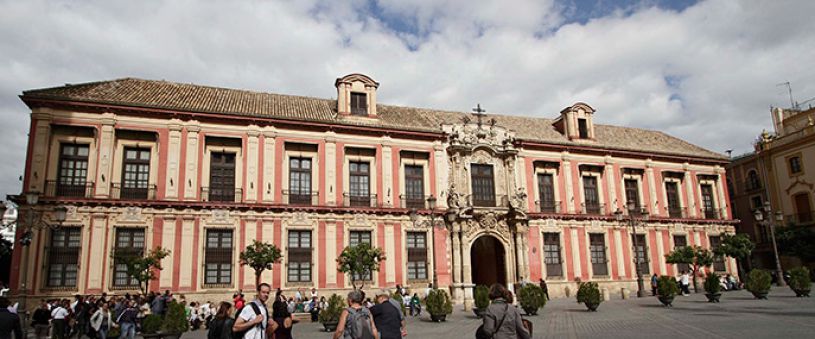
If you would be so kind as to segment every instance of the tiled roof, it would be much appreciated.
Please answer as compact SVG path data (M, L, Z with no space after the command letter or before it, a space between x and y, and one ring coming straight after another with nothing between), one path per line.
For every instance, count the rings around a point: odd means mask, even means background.
M468 113L378 104L377 109L378 118L374 119L337 116L336 100L277 94L160 81L125 78L113 80L25 91L22 99L33 98L78 101L94 103L169 109L173 110L320 122L344 125L368 126L401 130L440 132L440 125L446 123L459 123ZM518 139L546 143L569 145L581 145L606 149L638 151L726 160L724 155L712 152L661 132L641 129L595 124L595 141L590 143L571 141L552 127L553 119L489 114L486 119L495 118L498 125L514 131Z

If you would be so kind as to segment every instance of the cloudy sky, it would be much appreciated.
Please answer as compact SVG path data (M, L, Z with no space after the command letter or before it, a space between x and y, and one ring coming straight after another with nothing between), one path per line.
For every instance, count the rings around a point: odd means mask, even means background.
M562 108L580 100L596 108L595 122L658 129L720 153L732 148L735 155L750 150L752 141L764 128L770 129L769 106L791 106L786 87L777 84L790 81L796 102L815 98L815 1L714 0L710 1L564 0L522 1L427 0L335 1L75 1L0 0L0 146L0 194L20 193L29 113L17 96L27 89L126 77L154 79L330 98L335 97L334 78L355 71L370 75L381 84L377 98L383 103L466 111L480 102L489 112L554 118Z

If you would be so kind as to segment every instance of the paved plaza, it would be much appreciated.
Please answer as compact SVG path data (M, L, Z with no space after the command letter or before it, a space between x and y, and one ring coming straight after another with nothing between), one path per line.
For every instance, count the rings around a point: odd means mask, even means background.
M724 293L721 303L716 304L708 303L702 293L686 297L677 297L672 308L664 308L655 297L625 300L615 299L603 303L596 313L586 311L585 307L571 299L557 299L550 301L539 316L528 317L534 324L534 338L541 338L691 338L794 338L815 337L815 298L796 298L788 288L776 288L771 292L768 300L754 300L749 292L741 291ZM474 332L481 322L470 312L464 312L458 307L446 323L431 323L426 315L408 320L408 338L474 338ZM294 337L298 339L313 338L329 338L330 334L323 332L319 323L300 323L295 326ZM206 332L201 330L184 334L184 339L200 339L206 337Z

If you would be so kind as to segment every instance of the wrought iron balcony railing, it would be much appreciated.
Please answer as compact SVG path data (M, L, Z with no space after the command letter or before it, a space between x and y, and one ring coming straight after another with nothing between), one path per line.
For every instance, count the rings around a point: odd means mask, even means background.
M581 214L592 215L605 215L605 204L594 202L586 202L581 205Z
M282 190L282 200L284 204L292 205L305 206L314 206L318 205L318 201L319 195L318 191L302 191Z
M536 207L536 212L543 213L560 213L560 201L553 201L546 200L542 201L535 201Z
M358 194L344 193L343 196L344 197L343 206L348 207L378 207L377 194L366 194L368 195Z
M427 199L431 197L430 195L403 195L405 194L399 196L400 200L400 204L401 208L414 209L425 209L429 208L428 206Z
M46 181L45 189L43 195L47 197L61 197L84 198L93 198L94 182L86 182L83 184L70 184L64 183L54 180Z
M111 188L110 195L111 199L130 200L155 200L156 196L156 185L147 185L147 187L142 188L122 187L120 183L111 183Z
M242 188L226 189L228 188L219 188L201 187L201 201L217 202L240 203L243 201L243 195Z

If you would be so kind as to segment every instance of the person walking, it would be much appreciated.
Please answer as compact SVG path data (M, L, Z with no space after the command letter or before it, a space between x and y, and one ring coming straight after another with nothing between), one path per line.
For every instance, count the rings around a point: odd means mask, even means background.
M269 314L266 306L271 290L271 286L266 283L261 283L257 288L256 298L241 309L236 319L232 328L233 332L245 332L243 339L264 339L268 338L267 331L269 327Z
M544 296L547 301L551 299L550 298L548 292L548 287L546 281L542 278L541 277L539 284L540 287L543 291Z
M520 313L516 307L510 305L506 299L510 293L502 284L493 284L490 289L489 296L491 303L484 312L483 317L483 323L476 333L476 338L511 339L519 338L522 339L531 339L530 334L524 326L522 318Z
M136 306L136 302L131 300L124 300L126 307L122 312L117 318L116 321L120 328L120 339L134 339L135 337L137 317L138 317L138 310Z
M231 303L227 302L221 302L215 315L207 327L207 339L232 339L232 328L234 324L234 320L231 316Z
M687 272L683 270L680 278L680 282L682 287L682 295L687 297L690 293L689 288L689 277Z
M651 277L651 282L652 296L656 296L657 294L658 278L657 274L653 274Z
M383 293L376 296L377 304L370 309L380 339L400 339L406 335L406 325L404 316L401 311L401 307L393 303L387 293Z
M337 328L333 335L333 339L373 339L377 338L377 332L375 324L370 312L367 308L363 307L362 303L364 299L362 292L358 290L353 290L348 293L347 302L349 306L341 313Z
M19 316L8 309L10 302L6 297L0 297L0 339L23 339L23 336Z
M35 335L37 339L47 339L49 335L49 330L51 317L51 313L49 309L49 305L46 300L42 300L40 307L35 310L32 317L32 324L31 324L35 331Z
M68 306L68 300L63 300L57 304L51 311L51 315L53 327L53 331L52 335L54 339L63 339L66 337L68 328L67 327L67 323L69 315Z
M113 326L112 318L108 303L101 303L101 305L90 318L90 325L96 333L98 339L106 339L109 331Z

